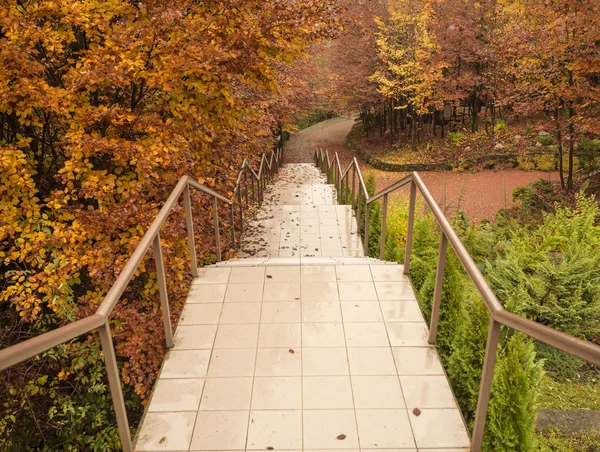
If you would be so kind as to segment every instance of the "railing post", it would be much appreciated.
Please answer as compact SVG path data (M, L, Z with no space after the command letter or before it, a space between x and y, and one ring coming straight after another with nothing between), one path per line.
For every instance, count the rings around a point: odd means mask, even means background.
M349 175L350 174L346 173L345 180L344 200L344 204L347 205L348 205L348 201L349 183Z
M256 196L255 179L254 174L251 174L252 190L252 201L254 205L256 202Z
M192 211L191 200L190 196L189 185L186 185L184 192L184 204L186 215L186 225L188 237L188 243L190 254L190 262L192 277L195 278L198 276L197 265L197 258L196 254Z
M248 176L247 178L248 171L248 167L246 166L244 170L244 180L245 192L245 196L246 206L250 205L249 204L248 182Z
M365 201L365 218L364 239L364 256L368 256L369 233L370 213L370 205L366 203L366 199Z
M387 193L383 196L382 207L382 223L381 230L380 253L380 260L385 260L385 249L387 221L387 213L388 197Z
M233 249L237 251L236 239L235 234L235 217L233 201L232 201L230 205L230 215L231 233L231 237Z
M440 310L441 298L443 290L443 281L444 277L448 242L446 235L442 232L439 250L434 291L434 297L433 301L429 336L428 341L431 344L435 344L436 341Z
M216 252L217 262L221 262L221 250L220 237L219 222L218 207L217 198L213 196L213 206L214 226L215 232Z
M352 208L354 209L355 190L356 178L356 168L353 164L352 187L351 193L352 203Z
M415 212L416 194L416 185L414 181L411 184L409 206L408 219L406 245L404 263L404 268L403 270L405 275L409 274L410 261L412 246L413 229Z
M238 185L238 192L239 212L239 218L240 222L239 223L240 229L240 233L243 233L244 229L243 224L243 210L242 197L241 190Z
M492 384L499 340L500 332L500 323L494 321L493 314L490 318L490 326L488 334L483 370L475 417L471 450L473 452L481 452L487 414Z
M114 408L123 452L133 452L130 430L121 386L121 382L109 325L108 321L98 329L104 356L105 365Z
M362 215L362 205L361 198L362 192L359 187L357 191L357 223L358 231L357 231L360 237L361 220Z
M170 349L173 345L173 337L170 317L170 313L166 281L164 270L164 266L160 236L161 235L157 232L153 242L155 264L156 266L157 278L159 289L163 321L165 332L166 345Z

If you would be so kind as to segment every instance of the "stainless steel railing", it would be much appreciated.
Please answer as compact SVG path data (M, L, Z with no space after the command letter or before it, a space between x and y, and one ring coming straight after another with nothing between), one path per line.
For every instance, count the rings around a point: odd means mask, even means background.
M400 180L370 197L365 186L356 157L343 172L337 153L332 159L327 151L320 150L315 152L315 162L327 176L328 183L334 183L339 194L348 203L347 195L350 191L354 203L355 183L358 178L358 195L357 218L358 223L364 220L364 244L365 256L368 252L369 224L370 204L382 198L382 229L380 247L380 259L384 260L384 251L388 195L410 183L409 211L406 249L404 263L404 272L407 276L409 272L417 189L432 212L441 230L441 237L438 258L428 342L433 345L436 341L444 274L448 244L451 245L468 275L475 285L490 314L490 326L487 339L485 356L472 437L471 448L472 452L480 452L482 444L495 365L501 325L509 327L597 366L600 366L600 346L588 341L582 340L505 310L491 289L474 261L418 174L413 172ZM361 210L363 196L366 208L363 216ZM352 185L349 189L350 172L352 172Z
M193 277L198 277L190 187L210 196L213 202L213 216L217 261L221 261L221 251L218 203L222 202L230 206L231 237L235 248L235 205L236 198L239 205L239 230L243 233L243 208L250 206L248 176L249 172L252 186L251 194L253 202L262 203L265 188L280 168L283 157L283 148L279 146L267 156L264 152L257 174L246 159L242 163L231 198L226 197L186 176L181 178L162 207L95 313L90 316L4 349L0 350L0 371L4 370L87 333L98 330L104 355L105 363L123 451L132 452L133 447L117 363L109 322L110 316L124 291L150 248L153 248L167 348L173 347L173 337L160 235L160 228L182 196L185 210L191 272Z

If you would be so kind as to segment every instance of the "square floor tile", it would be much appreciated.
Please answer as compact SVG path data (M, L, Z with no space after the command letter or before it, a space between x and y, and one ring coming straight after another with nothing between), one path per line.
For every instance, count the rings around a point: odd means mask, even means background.
M265 284L264 295L263 301L300 301L300 283L276 283L274 282Z
M270 323L297 323L301 322L301 303L279 302L263 302L262 309L261 324Z
M339 281L338 284L341 301L373 300L377 300L377 294L373 283L368 281L364 282Z
M381 346L389 346L389 343L384 322L380 322L378 323L349 323L345 324L346 343L348 347Z
M355 405L357 409L378 409L405 408L405 405L399 379L395 376L352 376L352 383Z
M373 280L377 282L408 282L408 278L403 272L405 267L398 265L371 265L371 272L373 276Z
M219 303L223 302L227 286L226 284L204 284L202 285L198 285L192 286L187 299L187 303Z
M302 322L312 322L316 323L321 322L341 322L342 318L339 304L331 302L302 302Z
M409 416L418 448L465 448L470 446L470 440L460 413L458 409L423 409L418 417L409 411ZM431 435L434 430L436 435Z
M198 277L193 280L192 283L194 285L209 284L225 284L228 282L231 269L229 268L198 268Z
M386 324L389 339L392 346L429 346L428 337L429 333L425 323L396 323L392 322Z
M235 267L231 269L230 279L230 283L236 283L234 284L245 283L254 283L262 281L264 279L265 271L265 267Z
M152 395L151 401L148 410L150 412L162 412L169 411L173 412L184 411L197 411L201 397L204 383L204 379L200 378L178 379L168 379L160 378L157 383Z
M220 321L221 324L238 324L251 323L258 324L260 320L261 308L261 302L255 302L253 303L227 303L223 305Z
M179 325L189 325L212 324L217 324L219 321L222 305L219 303L210 303L194 304L186 303L183 309Z
M381 448L385 449L414 447L415 443L412 432L408 416L406 410L402 409L400 410L357 410L356 413L361 448Z
M341 323L302 323L302 343L303 347L338 347L345 346L344 331Z
M259 283L231 284L227 285L227 290L225 296L225 302L260 302L263 298L263 282Z
M248 411L199 411L197 417L190 449L191 451L244 450L246 441L249 414Z
M194 421L196 416L196 412L153 412L146 415L140 430L135 449L137 451L177 451L188 450L194 426Z
M216 410L220 411L231 410L249 410L252 390L252 377L232 377L227 378L207 378L200 406L200 410Z
M404 394L405 394L406 404L409 409L416 408L457 408L452 391L445 376L426 376L421 375L417 376L401 376L400 380Z
M271 410L267 411L253 410L250 415L247 450L300 450L302 447L302 412L299 410Z
M168 352L160 377L163 378L202 378L206 376L207 369L212 350L172 350Z
M335 267L332 265L311 265L309 266L305 266L300 269L302 281L335 281Z
M375 282L375 285L379 299L380 300L416 300L416 297L409 282Z
M380 305L378 301L342 301L341 305L343 317L345 323L366 322L383 322Z
M248 376L252 376L254 372L256 352L256 348L248 348L246 349L217 349L213 351L208 370L208 377L225 377Z
M303 384L303 409L354 409L353 399L349 376L306 376L302 378Z
M318 301L322 302L329 301L338 301L339 299L337 283L333 282L324 282L302 281L302 301Z
M258 324L237 324L233 325L227 324L220 324L218 327L214 348L216 349L223 348L255 348L257 345L258 330L259 326Z
M358 447L355 416L353 410L303 410L303 417L304 439L304 448L309 449L353 449Z
M279 348L259 348L257 352L255 375L258 376L302 376L302 352L300 348L295 349Z
M181 325L177 327L174 339L174 350L185 350L212 349L217 328L217 325Z
M301 346L301 328L299 323L271 324L264 323L266 324L261 324L260 329L258 345L260 347L279 347L292 348Z
M266 266L265 281L267 283L295 283L300 282L300 268L296 266ZM298 247L299 243L296 244Z
M307 376L311 375L315 376L336 375L340 376L349 374L347 353L345 348L309 348L305 347L302 349L303 371L303 375Z
M302 409L302 386L301 377L255 377L252 398L252 409Z
M434 346L428 347L393 347L392 349L398 372L399 375L444 375L443 369L437 353Z
M352 347L347 350L349 359L350 371L352 375L396 375L396 371L391 351L388 347Z
M382 311L386 322L425 322L418 303L416 300L397 300L395 301L380 301Z
M336 266L337 278L340 281L349 281L353 282L368 281L372 281L372 277L369 265L345 265L341 266Z

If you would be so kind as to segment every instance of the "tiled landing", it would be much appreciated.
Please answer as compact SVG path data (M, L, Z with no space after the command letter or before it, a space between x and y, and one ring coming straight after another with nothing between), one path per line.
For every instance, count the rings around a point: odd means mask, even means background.
M353 451L377 449L419 452L455 452L468 450L469 438L435 350L427 344L427 329L410 285L398 265L357 265L222 266L203 269L195 281L175 335L175 348L169 352L140 430L135 451L229 451L280 450L290 451L335 450Z

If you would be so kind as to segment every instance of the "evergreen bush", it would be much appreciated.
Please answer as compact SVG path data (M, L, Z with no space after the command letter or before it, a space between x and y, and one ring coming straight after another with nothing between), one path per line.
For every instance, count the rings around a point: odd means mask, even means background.
M489 406L483 450L487 452L530 452L536 449L536 403L539 386L543 371L541 362L536 362L534 345L532 341L519 333L515 333L510 336L506 345L499 352L492 387L492 395Z
M458 258L454 252L449 250L446 261L440 307L437 340L436 344L440 355L445 360L449 359L456 346L457 331L463 317L464 301L464 278L461 272L461 264ZM421 306L425 312L431 313L436 276L436 271L434 268L429 274L420 292Z
M471 285L466 292L467 296L465 307L461 314L461 319L458 324L455 341L456 347L449 360L448 367L448 374L456 397L467 424L472 428L478 397L485 354L485 350L489 325L489 314L484 302L477 293L475 288Z

